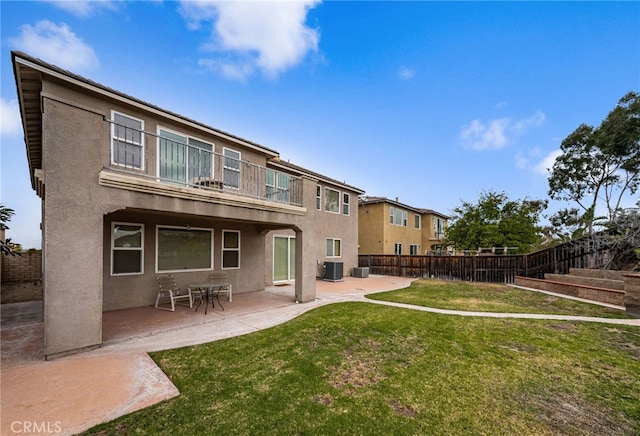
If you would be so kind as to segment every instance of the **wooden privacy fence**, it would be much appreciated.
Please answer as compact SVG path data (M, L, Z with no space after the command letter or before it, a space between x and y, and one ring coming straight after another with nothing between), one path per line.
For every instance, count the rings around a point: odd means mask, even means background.
M543 278L545 273L567 274L570 268L597 268L605 264L612 256L609 245L591 237L577 240L524 255L491 255L461 256L359 255L359 267L368 267L371 274L432 278L452 280L505 283L513 283L516 276Z
M523 256L519 255L473 256L418 256L400 255L359 255L359 267L368 267L371 274L389 275L413 277L434 278L446 280L453 280L506 283L514 283L516 275L522 275L523 267Z

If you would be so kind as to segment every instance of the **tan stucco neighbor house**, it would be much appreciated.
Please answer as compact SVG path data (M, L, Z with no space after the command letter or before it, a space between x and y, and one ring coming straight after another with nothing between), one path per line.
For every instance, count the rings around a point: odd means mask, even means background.
M400 202L383 197L368 197L362 196L359 201L358 223L359 241L359 254L380 254L413 255L442 254L448 249L443 246L444 233L447 224L448 216L430 209L417 208Z
M32 186L42 200L43 293L44 305L44 351L47 359L99 346L102 341L102 312L154 304L157 293L157 275L173 273L179 286L206 281L212 271L225 270L236 293L264 290L268 284L295 281L295 301L306 302L316 299L315 283L324 262L340 260L347 274L357 265L358 196L364 191L283 161L272 149L171 112L79 76L20 52L11 52L23 126Z

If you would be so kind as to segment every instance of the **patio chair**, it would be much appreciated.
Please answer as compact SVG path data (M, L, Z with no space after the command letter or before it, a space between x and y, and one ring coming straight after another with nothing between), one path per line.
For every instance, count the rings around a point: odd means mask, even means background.
M213 271L211 274L211 283L223 283L224 285L219 289L218 295L225 294L228 296L228 301L232 303L232 285L228 280L226 272L220 271Z
M163 310L175 311L176 301L187 299L189 300L189 308L193 307L193 298L190 290L185 291L178 287L177 287L175 279L171 274L166 275L157 276L157 280L159 288L158 294L156 299L155 308ZM171 306L172 307L161 307L160 304L167 304L167 299Z

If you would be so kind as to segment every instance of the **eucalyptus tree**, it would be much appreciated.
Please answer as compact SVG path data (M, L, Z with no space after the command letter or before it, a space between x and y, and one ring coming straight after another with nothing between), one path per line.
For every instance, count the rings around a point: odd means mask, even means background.
M640 94L630 91L619 102L598 127L582 124L561 142L561 153L556 159L550 172L548 193L551 199L570 202L578 206L561 209L551 220L557 224L574 225L578 222L580 232L590 234L599 220L603 222L613 222L622 209L623 199L636 194L640 183Z

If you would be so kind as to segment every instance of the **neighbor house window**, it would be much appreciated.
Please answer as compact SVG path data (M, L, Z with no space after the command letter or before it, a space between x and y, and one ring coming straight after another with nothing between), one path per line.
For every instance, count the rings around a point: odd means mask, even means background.
M327 240L326 238L326 256L329 257L341 257L341 240L339 239L328 238Z
M340 213L340 193L337 191L329 188L325 188L325 211L336 213Z
M119 275L144 274L143 266L144 252L143 248L144 238L144 225L138 224L112 222L111 253L111 275Z
M209 270L213 269L213 235L211 229L202 229L186 227L163 227L157 226L157 241L156 245L157 255L157 272L175 272L191 270Z
M346 193L343 193L343 207L342 205L343 212L341 212L345 215L350 215L350 194Z
M397 255L401 255L402 253L402 244L400 243L395 243L394 246L394 254Z
M410 247L410 255L417 255L418 253L418 245L414 244L411 244Z
M419 215L415 215L414 218L414 226L416 229L420 229L421 227L421 216Z
M224 186L240 189L240 162L241 156L240 152L235 151L227 148L224 148L223 152L224 156Z
M406 211L404 211L403 216L403 226L406 227L408 226L408 212Z
M203 182L210 182L213 177L213 170L212 159L213 145L209 143L184 135L163 129L159 129L158 150L158 174L161 179L180 183L199 184Z
M223 230L222 235L223 244L222 245L222 269L240 268L240 231Z
M395 224L399 226L401 226L403 221L403 211L400 209L396 209L395 212Z
M129 169L137 169L144 170L143 163L144 150L143 137L144 121L116 112L112 112L111 137L111 163L117 165L123 166Z
M394 208L392 207L390 207L390 214L389 219L390 224L394 224Z
M321 204L322 206L321 199L321 195L322 189L320 185L317 185L316 194L316 208L317 210L321 210Z
M434 234L435 238L440 239L444 237L444 220L440 218L434 218Z

